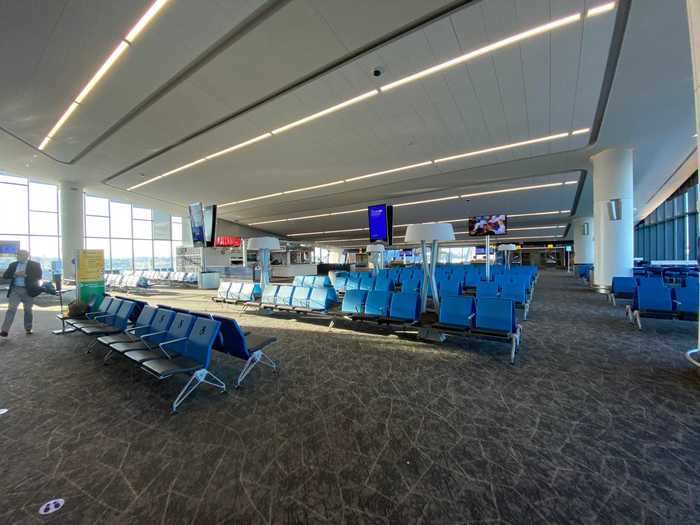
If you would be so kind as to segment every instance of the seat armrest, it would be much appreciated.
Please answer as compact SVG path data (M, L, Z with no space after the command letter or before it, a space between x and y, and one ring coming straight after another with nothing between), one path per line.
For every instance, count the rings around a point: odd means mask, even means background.
M172 357L170 353L166 350L166 346L176 343L184 341L187 341L187 338L179 338L177 339L165 341L159 344L160 350L164 353L166 357L170 359Z
M146 340L156 335L160 335L166 333L166 331L158 331L156 332L155 332L144 334L140 336L143 341L146 342Z
M475 317L475 313L470 314L467 318L468 319L473 319Z

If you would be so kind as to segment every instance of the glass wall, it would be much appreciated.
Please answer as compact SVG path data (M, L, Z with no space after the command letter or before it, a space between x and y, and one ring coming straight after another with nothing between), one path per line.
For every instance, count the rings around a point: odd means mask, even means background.
M85 216L86 248L103 249L105 253L105 269L114 271L131 270L174 270L175 248L182 245L182 218L149 209L85 194Z
M635 257L641 258L646 261L659 260L697 260L698 217L697 208L698 187L696 183L675 194L635 226Z
M0 223L0 240L19 240L21 248L30 250L32 259L40 263L44 271L44 279L51 279L51 262L60 260L60 246L59 205L58 188L54 185L32 182L25 178L13 177L0 172L0 204L3 210L2 215L3 219Z

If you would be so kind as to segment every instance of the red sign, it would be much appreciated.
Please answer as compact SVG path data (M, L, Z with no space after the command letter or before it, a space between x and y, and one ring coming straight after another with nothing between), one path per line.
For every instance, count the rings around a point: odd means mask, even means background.
M215 239L215 247L240 247L242 241L241 237L227 236L217 236Z

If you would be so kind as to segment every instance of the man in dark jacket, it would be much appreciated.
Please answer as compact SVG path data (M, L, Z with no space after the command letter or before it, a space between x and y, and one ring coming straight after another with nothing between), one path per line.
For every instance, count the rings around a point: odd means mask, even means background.
M42 276L42 269L39 263L29 260L29 252L25 250L18 250L17 255L17 261L10 264L3 275L3 279L10 279L10 287L8 293L9 303L7 312L0 332L0 336L6 337L13 322L19 304L23 303L24 313L24 327L28 336L32 333L33 313L32 315L33 299L41 293L40 281Z

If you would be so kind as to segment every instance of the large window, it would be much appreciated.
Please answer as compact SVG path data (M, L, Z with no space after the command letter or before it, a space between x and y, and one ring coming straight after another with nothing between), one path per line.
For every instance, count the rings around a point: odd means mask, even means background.
M182 244L182 218L168 215L157 211L90 195L85 195L85 225L86 239L85 244L87 248L101 249L105 250L105 266L107 270L119 271L128 269L145 270L173 270L175 261L175 249Z
M3 219L0 223L0 240L19 240L21 248L29 250L33 259L41 264L44 271L44 278L49 279L51 275L51 262L60 260L60 253L58 187L54 185L32 182L25 178L15 177L0 173L0 202L3 212Z

